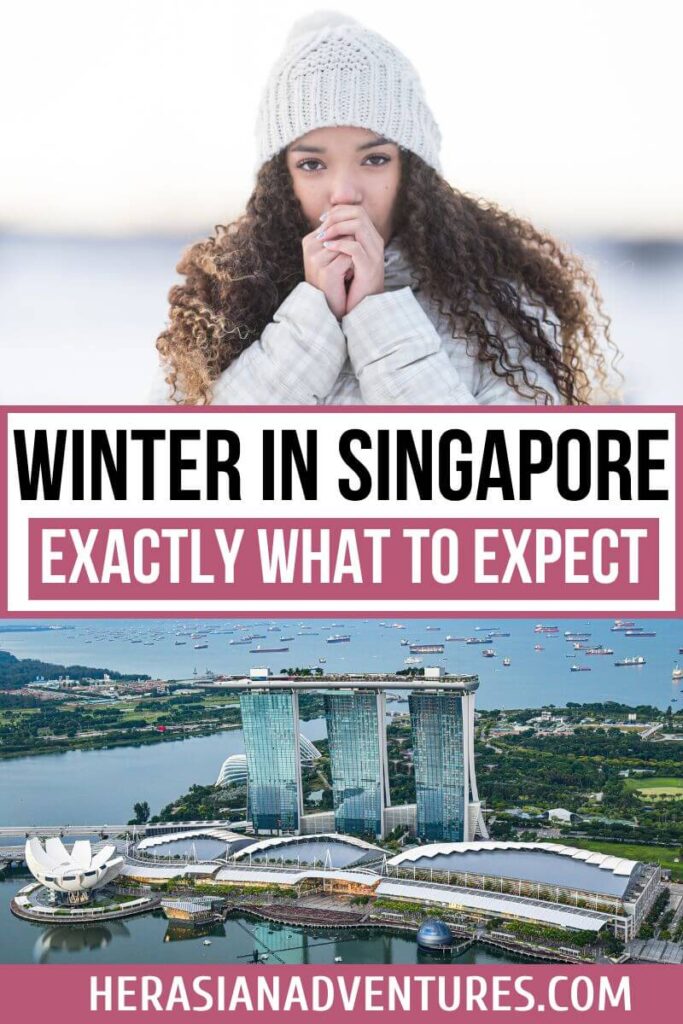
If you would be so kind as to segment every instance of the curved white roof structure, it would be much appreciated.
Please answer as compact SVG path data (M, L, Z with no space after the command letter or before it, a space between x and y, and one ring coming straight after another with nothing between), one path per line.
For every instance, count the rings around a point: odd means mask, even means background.
M388 860L389 867L408 868L415 866L420 870L467 873L508 878L621 896L626 890L632 877L637 877L640 862L559 844L543 843L481 841L460 843L436 843L415 847Z
M378 847L359 838L347 834L331 833L322 833L318 834L286 836L277 836L256 842L244 847L235 853L233 859L235 860L283 846L300 845L307 843L324 843L325 840L357 848L359 853L370 852L376 852L378 856L383 854L382 850Z
M143 839L137 844L137 849L142 851L157 847L163 847L170 844L182 841L190 841L196 839L215 839L227 844L236 841L244 841L244 837L227 829L210 827L193 830L167 833L161 836L154 836Z
M430 844L413 848L394 857L387 862L391 865L398 865L436 856L472 852L503 850L521 850L540 851L571 858L576 861L582 861L605 870L611 870L615 875L630 876L638 862L592 851L559 844L492 841Z
M223 762L216 781L215 786L220 787L232 785L245 785L248 779L246 754L232 754ZM309 765L322 756L320 752L306 736L300 734L299 739L301 763L305 765Z
M125 859L117 854L114 844L108 844L94 854L89 840L76 841L69 852L59 837L48 838L44 846L36 836L26 840L25 855L27 866L37 880L51 890L61 893L81 893L104 886L121 872Z

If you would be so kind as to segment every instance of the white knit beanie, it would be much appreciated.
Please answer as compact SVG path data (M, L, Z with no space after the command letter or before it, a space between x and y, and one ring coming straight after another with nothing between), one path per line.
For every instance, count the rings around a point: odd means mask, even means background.
M384 38L343 14L323 10L296 22L288 37L285 48L271 72L260 104L256 132L260 161L265 162L290 143L312 130L332 126L351 126L369 129L418 155L430 166L439 171L440 131L425 100L417 72L404 55Z

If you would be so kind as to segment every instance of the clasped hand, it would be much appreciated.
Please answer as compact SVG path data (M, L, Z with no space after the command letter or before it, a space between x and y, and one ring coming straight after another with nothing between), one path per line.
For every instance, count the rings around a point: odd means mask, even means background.
M302 239L305 280L325 294L329 307L338 320L352 311L366 296L383 293L384 287L384 241L361 205L339 205L323 216L320 225Z

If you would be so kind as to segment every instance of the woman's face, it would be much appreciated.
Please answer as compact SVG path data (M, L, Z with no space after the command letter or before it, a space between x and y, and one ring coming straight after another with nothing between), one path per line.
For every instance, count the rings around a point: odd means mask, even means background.
M328 127L311 131L293 142L287 149L287 162L295 193L312 229L320 224L320 216L337 205L354 204L363 206L377 230L388 244L393 232L393 215L400 182L400 159L398 146L366 129L351 127Z

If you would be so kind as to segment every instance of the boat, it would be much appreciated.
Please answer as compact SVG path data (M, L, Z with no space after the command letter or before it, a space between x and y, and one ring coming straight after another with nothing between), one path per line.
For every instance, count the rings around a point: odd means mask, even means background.
M569 667L571 672L590 672L592 667L582 665L573 664Z
M676 680L683 678L683 669L679 667L677 662L672 672L672 679Z
M482 656L486 658L492 658L496 656L496 653L494 649L488 648L482 651Z
M480 645L486 644L489 642L487 637L470 637L465 640L466 644L473 644L471 645L482 644Z
M502 661L502 665L505 667L509 667L511 664L511 659L508 657L504 657Z
M422 663L422 658L411 655L404 659L404 665L410 666L414 666L418 665Z
M206 946L210 946L211 944L211 940L207 939L204 939L203 941L203 945Z
M186 645L186 641L177 640L173 643L177 646L181 646Z
M436 653L444 653L444 644L410 644L409 649L411 654Z
M585 649L585 654L597 656L602 655L614 655L614 650L610 648L604 647L601 644L595 647Z
M280 642L283 643L287 642L294 641L294 637L292 636L281 636L280 638Z
M624 631L624 636L641 638L642 637L656 637L657 633L653 631L645 631L641 629L628 629Z
M612 631L623 631L627 629L631 629L635 628L635 621L629 620L623 620L617 619L611 627L610 627Z
M351 636L349 635L336 634L325 639L328 644L340 643L345 642L350 642Z
M319 656L318 661L321 664L325 664L326 662L326 658L322 657L320 657Z
M261 654L262 653L277 653L290 651L288 646L267 647L260 645L258 645L254 648L250 648L249 653Z
M540 644L535 644L534 646L534 650L537 651L543 651L544 649L544 647Z
M343 958L340 956L335 956L334 958L334 962L337 963L341 963L343 962Z
M589 639L591 635L590 633L573 632L569 631L565 631L564 636L565 640L569 642L584 641Z
M468 639L461 636L457 636L447 635L444 639L448 642L464 642Z
M209 647L208 643L197 643L193 645L193 646L195 650L205 649Z
M645 658L641 656L634 657L626 657L613 663L617 667L627 667L640 666L646 664Z

